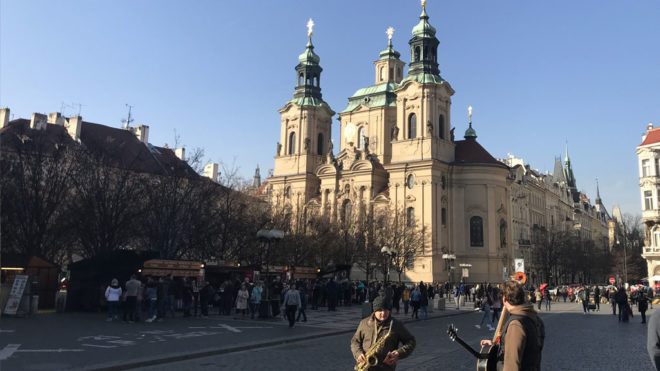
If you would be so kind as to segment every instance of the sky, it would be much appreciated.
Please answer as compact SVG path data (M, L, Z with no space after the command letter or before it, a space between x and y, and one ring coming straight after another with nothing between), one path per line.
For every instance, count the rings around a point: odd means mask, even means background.
M296 81L295 65L307 42L307 20L314 19L313 42L322 67L321 84L323 98L335 112L343 111L355 90L375 84L374 62L387 44L386 28L394 27L393 45L405 62L410 61L409 41L422 9L418 0L357 1L353 0L266 1L73 0L1 0L0 5L0 106L10 108L14 118L29 118L33 112L62 112L69 117L80 113L84 120L120 128L131 104L134 124L150 125L149 142L203 149L208 161L238 166L241 175L250 179L259 164L263 178L272 166L280 129L279 109L291 98ZM453 86L451 122L460 140L467 126L467 106L473 106L473 124L481 144L497 159L513 154L540 171L553 170L555 157L562 156L567 145L578 187L594 201L598 177L601 198L609 211L618 204L624 213L641 214L636 148L649 121L660 125L660 57L659 36L660 2L653 0L620 1L608 0L502 1L483 0L427 0L427 11L440 43L437 54L441 76ZM339 126L335 115L332 137L339 144Z

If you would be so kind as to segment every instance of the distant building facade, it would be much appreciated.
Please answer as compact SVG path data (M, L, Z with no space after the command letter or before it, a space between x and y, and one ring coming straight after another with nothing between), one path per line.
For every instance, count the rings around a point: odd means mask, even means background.
M644 227L644 244L642 257L646 260L649 276L650 285L660 282L660 127L654 128L653 124L649 123L646 128L646 132L642 136L642 143L637 147L638 163L640 179L640 191L642 211L642 219Z

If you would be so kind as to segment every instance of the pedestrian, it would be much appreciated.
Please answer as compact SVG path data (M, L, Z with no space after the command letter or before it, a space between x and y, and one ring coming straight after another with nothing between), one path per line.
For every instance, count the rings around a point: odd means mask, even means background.
M286 316L289 322L289 328L293 328L295 324L295 315L297 310L301 305L301 301L299 292L296 288L296 284L292 284L289 290L287 290L284 296L283 302L283 306L285 310Z
M653 309L654 289L653 291L653 289L650 285L647 290L647 297L649 300L650 308Z
M257 281L252 291L250 298L250 305L251 319L255 319L255 314L257 312L258 318L262 318L260 310L262 298L263 288L263 281Z
M301 314L303 317L303 321L301 322L307 322L306 312L307 302L308 298L307 291L304 284L301 284L296 287L300 286L299 287L300 303L297 316L296 321L300 321Z
M609 302L610 302L612 309L613 315L616 315L616 312L617 304L615 299L617 291L616 290L614 287L610 287L607 293Z
M647 332L647 351L654 366L655 366L656 370L660 371L660 310L656 310L651 316L649 320Z
M151 278L149 278L146 287L145 292L145 296L148 302L148 308L147 319L144 321L150 323L156 319L157 297L157 290L158 284Z
M646 312L648 308L648 303L649 301L644 290L640 290L637 303L638 307L638 310L640 314L642 319L641 323L643 324L646 323Z
M245 283L243 283L238 291L235 303L236 309L236 315L241 311L242 317L245 317L247 313L249 294L247 287Z
M191 311L193 300L193 291L192 284L189 279L185 276L183 283L181 294L182 305L183 309L183 317L191 317Z
M110 285L106 288L105 293L105 297L107 302L108 308L108 315L106 321L112 321L113 319L117 319L118 314L117 313L118 311L119 301L122 294L122 290L117 279L113 278Z
M141 281L143 280L139 280L140 284L136 298L136 309L135 313L136 313L135 321L137 322L141 320L143 313L144 294L145 286L144 282Z
M596 285L594 285L593 291L594 295L594 299L596 307L596 311L598 311L598 313L600 309L600 305L601 295L600 288Z
M628 314L627 310L628 300L626 292L622 285L621 285L614 296L615 301L618 307L619 312L619 316L618 318L619 322L628 322Z
M335 281L333 277L327 282L325 290L327 301L328 311L335 311L336 309L338 297L339 287Z
M493 303L491 308L492 310L492 323L496 323L499 322L500 314L502 310L502 296L500 291L497 287L493 287L492 290L492 303Z
M547 311L550 311L551 309L551 296L550 291L546 286L544 295L545 303L545 307Z
M427 310L429 301L428 294L426 286L422 283L420 283L420 298L419 302L420 308L420 313L421 319L425 320L428 318L428 314Z
M360 321L358 328L351 340L351 351L355 360L359 364L366 362L377 364L377 367L372 367L367 369L374 370L394 370L398 361L409 356L414 350L416 343L414 336L408 331L402 322L390 316L391 308L387 307L384 296L378 296L372 301L373 307L373 313L369 316ZM380 341L382 341L381 345L374 349L374 345Z
M404 314L406 315L408 314L410 301L411 296L411 292L409 288L403 284L402 283L403 288L402 293L402 300L404 308Z
M562 292L561 290L562 294L564 303L566 303L566 300L568 296L568 289L565 285L563 288L562 286Z
M497 360L498 362L497 368L507 370L541 370L542 351L545 338L545 329L543 321L539 318L531 303L526 303L524 289L519 282L511 280L504 282L502 300L503 304L510 314L501 334ZM481 346L492 345L492 340L481 340Z
M491 298L492 291L488 290L486 297L482 299L481 303L481 308L484 313L480 322L478 325L475 325L476 328L481 329L485 321L489 330L494 330L493 325L492 327L493 321L491 316L492 296Z
M419 319L418 314L418 313L420 306L420 300L421 294L417 285L412 292L411 295L411 305L413 310L411 318L415 319Z
M537 307L539 311L541 310L542 300L542 294L540 289L536 289L534 294L536 303L538 307Z
M208 310L209 304L213 301L216 294L214 289L210 282L206 281L206 282L202 281L201 284L203 285L200 291L200 308L201 316L204 318L208 317Z
M400 304L402 292L401 286L400 285L398 286L394 284L392 284L393 293L393 297L392 304L393 309L397 309L396 310L397 315L400 311Z
M582 302L583 312L583 314L588 314L589 310L588 308L589 304L589 292L588 287L585 286L578 294L579 298Z
M268 292L271 305L271 309L273 317L277 318L280 313L280 303L283 287L283 285L279 276L275 276L272 281Z
M130 278L125 284L126 290L126 304L125 302L126 310L124 313L124 321L131 323L135 322L136 318L137 306L137 299L138 291L141 285L140 281L136 279L136 275L134 273Z

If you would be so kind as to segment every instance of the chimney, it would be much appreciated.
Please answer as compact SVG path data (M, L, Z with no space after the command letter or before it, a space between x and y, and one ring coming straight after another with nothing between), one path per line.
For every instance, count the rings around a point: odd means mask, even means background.
M186 161L185 154L185 148L181 147L183 148L177 148L173 151L175 151L175 154L180 160L185 161Z
M61 113L57 112L49 113L47 122L50 124L55 124L61 126L65 125L64 124L64 117L62 117Z
M129 130L136 135L137 139L141 141L143 143L148 144L149 126L145 125L139 125L135 127L129 127Z
M0 129L5 127L8 125L10 114L10 109L8 108L4 108L0 109Z
M216 163L210 163L204 166L204 176L210 178L212 181L217 182L218 180L218 171L219 165Z
M47 116L43 114L35 113L33 113L31 119L30 124L30 128L33 129L37 130L41 130L46 128L47 120Z
M649 122L647 126L647 131L649 131L653 129L654 127L653 128L653 123L651 122Z
M83 121L81 116L74 116L76 117L72 117L67 121L65 121L64 125L72 139L77 142L80 142L80 137L82 122Z

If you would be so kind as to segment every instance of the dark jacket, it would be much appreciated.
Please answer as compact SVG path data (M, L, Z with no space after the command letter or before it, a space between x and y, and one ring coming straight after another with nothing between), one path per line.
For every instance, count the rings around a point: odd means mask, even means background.
M392 326L391 334L381 352L376 354L378 361L378 366L370 369L375 371L380 370L394 370L383 362L387 353L392 351L397 350L399 354L399 360L409 356L415 348L416 344L415 338L405 327L402 322L390 317L379 326L378 334L376 334L377 322L373 314L361 321L356 332L352 338L351 343L351 350L355 360L363 353L367 353L368 351L377 340L386 335L389 330L390 322ZM402 344L400 348L398 344Z
M545 334L544 325L531 304L527 303L512 308L510 313L511 315L504 327L501 338L499 358L502 367L501 369L505 371L537 371L541 369L541 356L543 343Z

